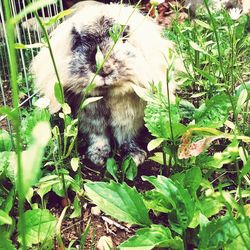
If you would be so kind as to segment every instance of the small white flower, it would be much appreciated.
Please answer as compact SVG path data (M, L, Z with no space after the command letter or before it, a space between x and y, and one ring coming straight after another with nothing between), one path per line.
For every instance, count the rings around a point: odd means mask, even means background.
M96 64L96 68L99 70L100 69L102 65L104 60L104 56L102 52L99 47L98 45L97 48L97 52L95 56Z
M186 9L190 9L191 5L191 3L189 3L186 5Z
M50 103L50 100L46 97L41 97L43 98L39 98L34 104L35 106L41 108L39 109L44 109L48 107Z
M157 5L161 4L165 2L165 0L150 0L150 4L154 6L159 6Z
M242 10L238 8L233 8L229 10L229 14L233 21L234 20L238 20L240 17L242 13Z

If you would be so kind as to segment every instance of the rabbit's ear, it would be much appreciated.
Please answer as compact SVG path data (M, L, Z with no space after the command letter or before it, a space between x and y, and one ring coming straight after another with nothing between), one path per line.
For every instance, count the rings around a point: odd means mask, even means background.
M77 31L75 27L73 27L71 33L72 36L71 49L73 51L82 43L82 39L81 34Z

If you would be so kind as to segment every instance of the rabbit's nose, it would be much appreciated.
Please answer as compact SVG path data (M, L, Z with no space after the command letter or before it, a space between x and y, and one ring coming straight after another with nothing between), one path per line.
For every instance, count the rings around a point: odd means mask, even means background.
M98 74L103 77L105 77L111 74L112 74L113 70L111 67L107 66L104 65L99 71Z

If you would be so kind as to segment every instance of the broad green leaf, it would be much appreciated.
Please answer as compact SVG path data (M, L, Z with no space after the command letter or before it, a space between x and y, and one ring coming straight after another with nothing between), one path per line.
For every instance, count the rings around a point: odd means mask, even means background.
M241 171L241 175L242 177L248 174L249 172L250 174L250 157L249 157L246 163L246 165L245 163Z
M109 215L119 220L132 224L136 224L144 226L148 226L152 223L149 218L148 213L142 198L135 188L128 187L126 183L120 184L112 182L108 183L100 182L96 182L94 183L88 183L84 185L87 196L104 212Z
M9 191L8 195L3 204L3 210L7 213L9 213L13 207L15 198L15 189L13 188Z
M39 185L39 186L36 191L39 196L40 196L40 197L42 201L44 196L45 195L49 192L51 191L52 186L48 185L44 185L43 184Z
M175 250L180 250L184 249L183 243L181 239L178 237L173 238L171 234L171 232L168 228L161 225L157 225L153 224L150 228L146 228L140 229L136 231L136 235L132 237L118 246L118 250L150 250L156 247L160 247L165 249L168 248Z
M6 115L8 118L9 119L14 123L14 122L18 121L18 116L19 114L9 107L7 106L3 106L5 107L0 107L0 114Z
M214 250L221 249L230 244L237 238L240 236L239 228L242 233L248 232L247 231L247 227L246 223L243 219L239 218L237 220L228 215L227 215L223 217L220 217L209 222L201 227L199 235L200 241L198 249L209 249ZM247 235L247 241L248 247L250 247L249 243L250 243L249 239L250 235ZM250 222L248 218L248 223Z
M0 233L0 250L16 250L16 248L13 244L11 240L7 238L7 234L5 234L1 232Z
M45 148L49 140L50 140L51 134L50 126L48 122L39 122L35 127L32 132L34 142L31 145L26 151L22 152L22 166L25 170L25 174L23 177L23 194L25 198L26 194L31 186L37 182L39 175L41 170L40 169L44 152L44 148ZM40 135L42 134L43 136Z
M161 152L155 152L153 156L149 157L149 159L154 161L162 165L164 164L163 157L163 153ZM166 159L168 163L170 158L169 154L164 154L166 155Z
M171 204L162 193L155 190L152 190L145 192L143 198L144 196L144 202L148 210L152 210L155 212L169 213L172 209L172 205Z
M148 143L147 147L148 151L151 151L160 146L161 144L164 140L163 138L157 138L152 140Z
M218 199L211 197L206 197L202 199L201 199L200 203L200 207L203 214L208 218L216 214L222 209L223 205Z
M50 210L42 209L35 209L33 210L29 210L24 213L24 215L26 223L26 238L27 246L30 247L34 244L42 243L44 241L54 237L55 233L55 229L57 222L56 218L48 211ZM19 233L21 229L20 227L20 223L18 223L18 227Z
M192 197L193 197L197 196L195 194L201 183L202 179L202 175L201 171L199 167L193 167L185 172L184 182L184 186L189 192Z
M60 104L63 104L64 102L64 95L62 87L60 83L58 82L56 82L54 86L54 94L57 100Z
M240 93L236 106L236 112L240 112L240 110L244 107L244 103L246 102L248 97L248 93L247 89L243 89Z
M197 125L202 127L219 128L222 126L227 119L229 114L228 113L229 109L231 106L228 96L224 95L219 95L212 97L210 100L206 101L204 105L200 106L201 107L197 110L196 111L194 116Z
M106 164L106 168L110 175L114 178L117 183L118 181L117 174L118 168L117 164L114 158L108 158Z
M70 162L72 170L75 172L76 172L79 167L80 160L78 160L80 159L75 157L73 158L72 158Z
M144 121L145 119L145 124L149 131L152 135L158 138L162 138L167 139L171 138L171 133L168 106L167 104L149 102L146 107ZM176 105L170 105L171 112L171 119L174 135L181 134L182 132L183 131L178 131L183 129L184 125L180 126L179 125L180 116L179 114L179 110ZM177 126L179 127L174 127Z
M5 211L1 210L0 211L0 225L8 224L11 225L12 223L12 219Z
M196 157L195 162L196 160L196 165L200 167L202 169L217 169L222 168L224 164L227 164L231 162L231 161L230 157L224 157L221 152L219 152L212 156L207 155L204 153Z
M195 109L194 105L190 102L186 100L181 100L179 105L179 109L180 115L182 119L184 118L193 119L193 114L194 116Z
M129 156L123 161L122 166L122 170L124 175L125 173L126 178L129 180L133 181L137 174L137 166L135 162L131 156Z
M74 210L72 214L71 213L70 218L75 218L80 216L81 214L81 208L82 210L81 205L79 198L76 196L75 196L73 204L74 208Z
M1 129L0 132L0 152L6 151L10 151L12 148L12 143L10 134L5 130Z
M163 176L157 176L157 178L152 176L148 177L143 175L142 179L148 181L155 186L157 192L162 193L167 201L172 205L172 211L169 215L169 222L173 230L180 233L187 228L193 217L195 205L193 200L191 199L190 195L187 190L182 187L179 183L176 183L170 179Z

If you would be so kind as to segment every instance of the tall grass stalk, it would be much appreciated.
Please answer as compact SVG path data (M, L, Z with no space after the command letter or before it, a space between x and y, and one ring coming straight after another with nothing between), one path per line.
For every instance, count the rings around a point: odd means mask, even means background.
M52 50L51 46L50 41L47 30L46 29L41 20L41 19L35 11L34 14L44 34L45 40L47 44L49 50L50 56L52 61L56 76L58 83L60 87L60 95L62 98L63 99L62 102L64 102L64 96L63 89L59 74L57 68L56 63Z
M24 207L25 195L23 189L23 168L21 158L22 145L21 138L21 122L20 118L19 97L19 91L17 83L17 71L18 73L17 66L16 53L14 45L15 44L14 33L14 26L11 22L11 15L9 2L8 0L4 0L4 8L6 16L7 24L7 34L8 52L10 71L10 81L12 93L13 114L14 117L13 124L15 135L16 142L15 147L17 159L17 182L18 204L19 221L20 225L19 232L21 237L22 249L26 250L26 226L24 214Z
M223 79L226 85L226 92L230 101L232 107L233 113L233 117L235 121L236 119L236 108L230 92L226 75L223 64L223 60L221 50L219 39L219 36L217 30L217 26L214 18L211 12L208 4L208 0L203 0L209 16L211 22L211 26L214 34L215 36L216 45L218 53L220 69L221 73L222 73Z

